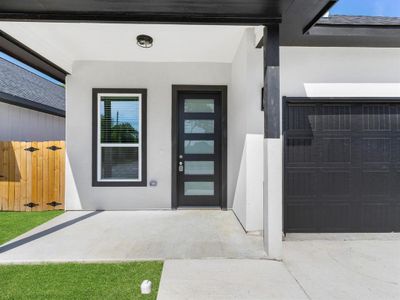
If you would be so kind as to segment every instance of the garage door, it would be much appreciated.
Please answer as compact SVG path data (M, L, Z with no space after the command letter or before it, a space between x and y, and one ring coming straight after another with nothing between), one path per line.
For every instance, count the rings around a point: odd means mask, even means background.
M395 103L329 102L301 102L288 100L285 105L284 194L284 224L285 232L382 232L399 231L400 227L400 104Z

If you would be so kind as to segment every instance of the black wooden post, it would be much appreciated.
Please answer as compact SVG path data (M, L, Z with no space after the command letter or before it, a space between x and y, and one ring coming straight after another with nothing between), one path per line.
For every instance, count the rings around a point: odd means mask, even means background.
M278 23L273 25L264 26L263 50L264 48L264 93L263 97L264 105L264 138L280 138L280 83L279 60L279 27Z

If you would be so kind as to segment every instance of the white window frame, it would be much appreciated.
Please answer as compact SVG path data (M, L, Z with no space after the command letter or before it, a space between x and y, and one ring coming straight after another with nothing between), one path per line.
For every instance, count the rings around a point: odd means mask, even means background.
M97 96L97 182L142 182L142 144L143 140L142 127L142 94L134 93L99 93ZM101 101L103 97L135 98L138 98L139 108L138 112L139 116L139 143L101 143ZM102 163L101 162L101 153L102 147L138 147L138 179L105 179L101 178Z

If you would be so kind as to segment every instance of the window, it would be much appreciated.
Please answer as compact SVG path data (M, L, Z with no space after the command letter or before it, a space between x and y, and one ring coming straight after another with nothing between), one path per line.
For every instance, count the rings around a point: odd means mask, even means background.
M93 186L144 186L147 184L146 171L146 90L140 89L93 89Z

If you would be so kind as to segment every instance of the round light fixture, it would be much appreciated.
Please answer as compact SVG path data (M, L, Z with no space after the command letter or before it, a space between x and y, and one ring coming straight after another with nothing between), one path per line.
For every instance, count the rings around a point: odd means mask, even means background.
M136 39L137 39L137 45L143 48L149 48L153 46L153 38L150 36L143 34L139 35L138 35Z

